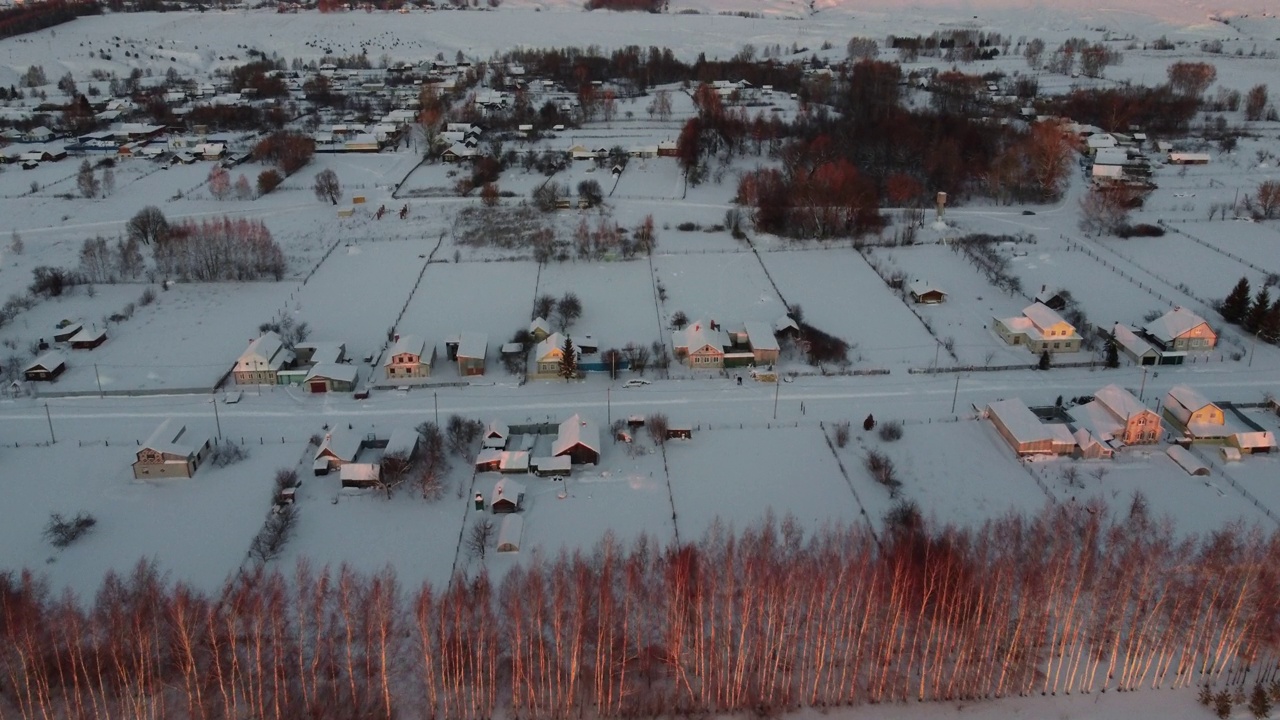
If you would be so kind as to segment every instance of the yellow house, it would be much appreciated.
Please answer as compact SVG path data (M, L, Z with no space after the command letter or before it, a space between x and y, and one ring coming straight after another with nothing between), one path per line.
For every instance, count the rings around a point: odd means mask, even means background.
M1209 351L1216 346L1217 334L1205 320L1193 312L1181 307L1177 307L1148 324L1144 329L1146 335L1165 351Z
M995 330L1005 342L1011 345L1025 345L1032 353L1039 354L1045 351L1052 353L1076 352L1080 350L1082 339L1074 327L1064 319L1054 310L1038 302L1024 308L1022 315L1009 318L993 318Z
M693 369L718 369L724 367L725 348L731 344L730 337L713 321L703 319L692 322L684 329L672 332L672 337L674 356Z
M1210 433L1197 432L1225 426L1225 414L1221 408L1208 400L1195 390L1185 385L1177 385L1170 390L1165 399L1164 412L1172 420L1186 428L1193 437Z
M558 332L549 335L537 345L534 353L536 366L533 377L543 379L559 377L564 357L565 336ZM573 351L578 355L578 349L575 345Z

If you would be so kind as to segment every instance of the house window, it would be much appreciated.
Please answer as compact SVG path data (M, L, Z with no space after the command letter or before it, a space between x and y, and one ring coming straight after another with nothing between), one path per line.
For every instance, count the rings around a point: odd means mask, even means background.
M1055 349L1059 349L1060 347L1060 342L1054 342L1053 344L1053 348Z

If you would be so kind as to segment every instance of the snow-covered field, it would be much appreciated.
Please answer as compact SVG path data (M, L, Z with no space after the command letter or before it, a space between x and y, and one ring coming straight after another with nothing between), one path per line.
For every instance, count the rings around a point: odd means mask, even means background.
M695 541L717 523L740 529L766 513L794 517L807 531L831 522L867 521L878 530L895 501L862 465L868 449L883 450L898 466L902 497L939 522L961 525L1058 503L1100 500L1122 516L1138 489L1184 533L1206 533L1237 519L1273 530L1280 508L1276 458L1247 458L1193 479L1158 450L1129 452L1113 463L1019 462L972 406L1015 395L1034 405L1093 392L1109 382L1146 387L1148 399L1186 382L1222 399L1256 402L1280 389L1280 351L1224 327L1224 346L1209 361L1152 371L1063 369L931 376L906 372L934 364L1030 364L1034 357L1004 345L988 328L992 316L1017 315L1026 299L996 289L960 255L938 242L973 232L1034 234L1036 241L1000 247L1026 293L1067 288L1094 324L1140 323L1148 313L1181 303L1217 321L1208 306L1244 275L1256 287L1280 267L1280 225L1205 218L1209 208L1276 176L1277 124L1263 122L1230 154L1216 151L1207 167L1156 169L1158 188L1134 221L1165 220L1186 233L1146 239L1086 238L1077 229L1080 174L1063 202L1051 207L997 207L958 198L945 229L923 228L917 246L871 249L868 258L948 291L947 304L916 308L940 338L955 338L956 362L849 243L798 243L749 231L755 247L721 229L742 173L779 157L737 157L689 188L674 158L632 159L620 176L581 160L548 179L571 189L595 179L606 195L604 208L538 216L565 241L580 223L609 219L630 230L652 214L659 239L652 259L533 263L530 250L456 245L454 216L480 199L455 195L465 168L421 162L420 143L371 155L322 155L267 197L217 202L205 186L209 164L165 167L140 159L118 161L112 196L88 201L76 192L78 158L0 174L0 299L25 291L35 266L75 267L82 240L100 234L113 244L137 209L155 204L173 221L226 215L264 220L290 261L285 280L235 284L101 284L40 302L0 329L0 361L30 358L29 347L63 318L95 323L135 302L133 318L110 325L105 346L69 354L69 372L45 389L82 397L0 397L0 568L32 567L83 594L107 571L153 557L171 577L212 589L240 567L270 503L271 475L283 466L302 470L298 530L277 563L349 564L369 572L391 563L406 582L446 583L454 570L481 571L460 540L476 517L469 460L454 456L446 497L430 503L403 489L394 497L340 491L336 477L311 477L308 438L328 425L363 433L459 415L484 421L558 420L580 411L598 420L658 412L699 427L692 440L669 443L664 455L641 436L634 451L606 441L601 466L576 470L566 483L528 477L521 553L486 556L482 565L494 574L559 553L589 548L607 531L625 545L644 533L662 543ZM69 70L83 87L92 71L209 74L244 62L249 47L304 61L356 53L412 63L458 52L475 61L516 47L666 45L681 59L730 58L749 44L838 61L848 39L971 28L1046 39L1051 48L1070 36L1103 41L1127 54L1101 81L1037 73L1043 91L1161 80L1173 58L1212 61L1219 69L1215 90L1275 81L1277 60L1248 54L1280 50L1280 23L1267 3L1237 0L1232 25L1206 19L1221 3L1135 1L1118 10L1076 0L1047 7L1037 2L888 5L770 0L746 8L761 17L720 16L724 0L675 0L669 15L588 13L566 0L508 0L494 12L286 14L253 11L107 15L0 42L0 87L19 83L28 65L42 64L51 81ZM519 382L502 370L497 347L527 323L535 296L577 293L585 308L573 331L593 334L602 348L669 340L671 316L774 322L796 303L809 323L850 343L854 367L890 370L876 377L801 376L779 385L649 372L650 386L626 389L598 374L573 385L560 381ZM210 404L208 395L95 398L99 381L103 391L209 389L258 330L281 312L310 325L312 340L344 342L356 361L386 345L388 330L421 335L436 347L439 379L457 379L444 353L444 337L464 331L489 335L488 375L469 386L375 392L368 400L276 387L247 392L238 404ZM203 467L193 480L138 484L128 469L139 443L168 415L248 444L250 459L225 469ZM675 139L694 108L687 92L672 84L673 118L650 118L645 98L621 101L616 117L535 142L504 140L505 150L633 147ZM1096 706L1054 698L1001 704L1010 716L1131 717L1150 711L1110 696ZM82 543L55 552L40 536L50 512L92 512L99 524ZM517 165L500 176L503 207L516 208L548 177ZM340 175L344 194L337 207L315 199L311 178L325 168ZM892 444L859 429L865 415L906 421L904 438ZM968 73L1028 72L1017 52L960 68ZM971 708L878 708L887 717L960 716ZM780 93L754 111L793 120L801 104ZM833 455L825 437L841 421L852 422L854 439ZM1165 53L1140 48L1161 35L1186 44ZM927 58L905 70L949 69L951 62ZM1206 55L1195 43L1224 39L1224 54ZM488 495L498 476L480 473L473 490ZM265 166L250 162L231 171L252 181ZM26 250L10 252L10 231L20 233ZM1275 416L1257 413L1259 423L1280 432ZM148 286L158 294L150 306L137 303Z

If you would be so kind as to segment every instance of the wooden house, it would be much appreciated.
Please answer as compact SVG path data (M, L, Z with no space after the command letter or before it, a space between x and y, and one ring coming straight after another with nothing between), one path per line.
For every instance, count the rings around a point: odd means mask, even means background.
M514 513L521 510L525 496L525 487L509 478L504 477L497 482L490 497L489 509L493 514L501 514Z
M558 428L558 434L552 445L552 456L557 457L570 457L573 464L599 464L601 453L600 430L592 423L576 414L561 423Z
M565 337L557 332L551 334L535 347L535 363L536 367L534 377L541 378L554 378L559 376L564 358L564 351ZM581 351L575 344L573 351L580 356Z
M916 280L908 285L908 292L913 302L919 304L939 304L945 301L947 293L933 285L923 280Z
M138 451L132 467L135 479L182 477L191 478L211 450L210 439L194 439L186 434L186 426L169 417L162 422Z
M84 328L73 336L69 341L71 348L78 350L91 350L96 348L103 344L107 338L106 329L95 329Z
M61 353L56 351L50 351L41 355L23 369L23 377L29 381L41 381L46 382L54 380L66 370L65 359Z
M428 348L426 342L420 335L397 335L394 342L388 350L383 364L386 380L400 380L430 377L435 359L435 346Z
M1161 355L1152 345L1126 325L1117 323L1113 329L1112 334L1120 352L1138 365L1155 365L1159 363Z
M314 457L313 469L316 475L325 475L332 469L337 469L346 464L355 462L363 445L361 439L353 433L347 432L329 432L324 438Z
M686 328L672 332L673 352L677 360L685 362L691 369L719 369L724 367L725 359L725 348L731 344L729 337L714 320L701 319L690 323Z
M780 351L779 343L769 323L761 321L746 321L744 325L747 342L750 348L756 365L773 365L778 362Z
M540 342L552 334L552 330L546 319L541 317L536 317L530 323L528 331L532 339L536 342Z
M1125 389L1113 384L1100 389L1095 393L1094 400L1072 408L1070 413L1073 418L1100 440L1112 446L1154 444L1159 442L1163 432L1163 427L1159 416Z
M81 332L83 328L83 324L77 321L67 320L64 319L55 325L52 332L52 337L54 342L70 342L71 339Z

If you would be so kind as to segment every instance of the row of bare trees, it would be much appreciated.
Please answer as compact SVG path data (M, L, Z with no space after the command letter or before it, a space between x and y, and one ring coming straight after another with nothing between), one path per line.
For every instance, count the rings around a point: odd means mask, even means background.
M480 720L500 713L524 718L629 717L923 700L968 700L1049 693L1084 693L1209 683L1266 683L1275 678L1280 636L1279 536L1231 526L1201 539L1182 537L1150 516L1141 496L1125 516L1113 520L1102 505L1049 508L1033 518L1011 515L974 529L928 528L917 512L895 512L879 540L860 525L805 534L794 522L766 519L738 536L716 524L698 544L667 548L642 537L627 548L607 535L591 552L530 559L492 586L487 576L456 578L445 588L403 589L390 568L370 575L299 564L291 574L259 569L240 573L215 594L169 583L145 562L127 577L109 576L91 602L55 593L31 573L0 575L0 714L25 718L384 718L413 715Z

